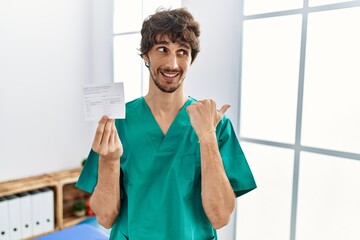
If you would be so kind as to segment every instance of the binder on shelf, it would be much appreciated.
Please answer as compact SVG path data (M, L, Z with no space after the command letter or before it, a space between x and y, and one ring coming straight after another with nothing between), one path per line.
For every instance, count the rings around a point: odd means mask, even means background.
M50 188L40 189L42 195L43 201L43 231L46 232L50 232L54 230L54 192Z
M18 195L20 201L21 221L21 238L24 239L29 238L33 235L32 232L32 209L31 196L28 192L24 192L19 194Z
M43 207L43 200L42 193L38 190L28 192L31 194L31 198L32 218L32 234L34 235L38 235L42 233L43 233Z
M3 197L0 197L0 236L0 240L6 240L10 239L9 222L9 217L8 204L7 200Z
M5 197L7 200L8 204L9 220L10 240L16 240L21 239L21 218L20 203L20 199L15 195L11 195Z

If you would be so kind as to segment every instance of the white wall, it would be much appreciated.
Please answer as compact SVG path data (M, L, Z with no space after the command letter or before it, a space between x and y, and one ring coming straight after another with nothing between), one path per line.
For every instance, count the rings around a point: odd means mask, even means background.
M0 0L0 154L0 181L26 177L80 166L82 159L86 157L91 145L95 125L84 120L82 101L82 86L86 83L96 81L111 81L112 72L111 37L111 19L112 11L110 1L103 6L99 6L99 0L31 0ZM110 39L108 33L110 29Z
M221 0L206 1L192 0L182 0L182 6L187 7L189 11L193 14L196 20L200 22L201 31L200 42L201 50L190 71L186 81L186 88L188 94L198 99L209 98L215 99L219 106L229 102L232 106L226 113L232 121L235 129L238 129L238 122L237 118L239 108L238 104L239 78L240 54L240 19L239 15L240 9L240 4L238 0L227 0L225 5ZM231 240L235 239L235 222L233 217L229 225L219 231L219 240Z
M240 19L239 15L240 9L240 5L238 0L227 0L225 5L222 0L206 1L200 1L182 0L182 6L186 7L200 24L201 35L200 36L200 43L201 49L197 58L193 64L186 81L186 85L187 93L198 99L205 98L212 98L216 100L219 106L229 102L233 106L228 110L227 115L231 118L235 128L237 128L239 77L240 55Z

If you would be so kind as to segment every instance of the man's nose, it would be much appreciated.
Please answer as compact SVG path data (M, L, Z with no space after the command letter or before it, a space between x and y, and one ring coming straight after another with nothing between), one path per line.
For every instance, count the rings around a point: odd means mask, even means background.
M177 69L178 67L178 60L176 54L170 54L169 53L168 58L166 62L166 67L170 68L171 69Z

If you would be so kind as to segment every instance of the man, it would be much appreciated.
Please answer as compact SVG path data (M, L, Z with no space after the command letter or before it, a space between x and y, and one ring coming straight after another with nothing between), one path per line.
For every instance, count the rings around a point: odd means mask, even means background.
M97 217L98 222L105 227L112 228L110 239L125 240L198 240L217 239L216 230L226 225L235 206L235 198L255 188L255 181L237 139L230 121L224 114L230 105L224 105L217 111L215 102L209 99L198 101L185 95L183 82L190 66L199 52L199 25L185 8L158 11L144 21L141 32L142 36L140 54L150 72L149 91L146 95L126 104L126 119L113 120L104 116L99 122L90 153L77 184L79 188L92 193L91 206Z

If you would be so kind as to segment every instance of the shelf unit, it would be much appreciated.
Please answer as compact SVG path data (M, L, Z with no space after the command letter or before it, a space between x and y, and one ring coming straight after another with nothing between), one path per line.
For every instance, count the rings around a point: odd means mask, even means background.
M72 214L71 206L76 201L81 199L85 200L89 198L90 194L76 188L75 184L78 179L82 168L76 168L36 176L2 182L0 182L0 197L7 196L44 188L51 188L54 192L54 207L55 205L54 214L55 224L54 228L57 230L72 226L87 218L88 217L77 217Z

